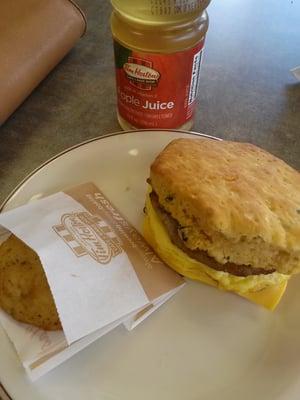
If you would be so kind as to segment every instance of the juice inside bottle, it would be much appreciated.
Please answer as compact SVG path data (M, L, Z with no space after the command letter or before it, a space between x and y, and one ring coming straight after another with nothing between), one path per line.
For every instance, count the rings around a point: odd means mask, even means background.
M210 2L210 0L112 0L111 2L115 10L122 14L126 15L128 19L135 20L136 22L140 22L144 24L152 24L156 25L163 24L174 24L192 20L201 14L206 9Z
M162 0L130 1L112 0L114 8L111 19L111 27L114 40L118 105L118 119L122 129L147 128L160 128L191 129L193 123L196 100L199 84L199 75L205 36L208 28L208 17L205 9L210 0L186 1Z

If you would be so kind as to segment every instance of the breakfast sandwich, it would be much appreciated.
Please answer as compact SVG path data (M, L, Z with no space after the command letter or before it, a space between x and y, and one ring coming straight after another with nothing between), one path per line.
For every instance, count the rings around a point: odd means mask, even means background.
M196 138L198 139L178 139L171 142L157 157L151 166L149 182L150 189L146 200L144 228L145 238L166 264L185 276L225 290L234 292L269 309L275 308L284 292L289 278L300 271L300 174L281 160L252 144Z
M15 319L21 322L33 325L45 330L58 330L62 329L54 301L42 266L38 255L29 247L23 242L12 234L7 240L0 245L0 307Z

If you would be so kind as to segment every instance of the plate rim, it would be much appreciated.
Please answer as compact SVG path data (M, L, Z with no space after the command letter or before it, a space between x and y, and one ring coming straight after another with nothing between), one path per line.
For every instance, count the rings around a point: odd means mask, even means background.
M7 391L1 382L0 383L0 396L3 396L1 397L0 398L2 400L13 400L13 399Z
M187 135L203 137L208 138L213 140L222 141L222 139L218 137L206 134L200 132L184 130L168 129L162 129L157 128L153 129L137 129L122 131L118 131L94 137L78 143L63 150L55 155L51 157L35 168L20 181L10 192L4 199L0 205L0 214L10 200L21 187L33 176L40 170L44 168L44 167L63 155L69 152L86 144L103 139L114 136L123 135L136 132L144 132L148 131L153 132L173 132L182 133Z
M109 133L91 138L78 143L65 149L53 156L48 159L37 167L35 168L20 181L4 199L0 206L0 213L2 213L4 208L20 188L33 176L40 170L49 164L63 155L70 152L75 149L85 145L92 142L101 140L109 137L139 132L167 132L182 133L187 135L208 138L213 140L222 141L222 139L218 137L206 134L200 132L184 130L168 129L161 129L157 128L155 129L137 129L122 131L118 131ZM1 376L0 378L0 396L4 396L3 400L13 400L13 399L1 382ZM0 397L0 400L2 400L2 397Z

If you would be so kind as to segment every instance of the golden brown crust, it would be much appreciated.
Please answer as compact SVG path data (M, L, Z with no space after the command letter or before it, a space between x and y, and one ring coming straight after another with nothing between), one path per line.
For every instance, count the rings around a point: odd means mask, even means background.
M279 271L285 273L295 272L300 269L300 174L281 160L252 144L224 141L215 141L208 139L179 139L170 143L158 156L151 167L151 184L165 209L182 224L186 224L190 230L187 245L191 248L206 248L220 262L226 262L222 255L232 257L231 261L249 264L267 269L275 268ZM217 248L208 244L212 241ZM247 255L247 248L251 254Z
M45 274L37 254L12 234L0 247L0 307L18 321L34 325L45 330L61 330L61 325L54 302Z

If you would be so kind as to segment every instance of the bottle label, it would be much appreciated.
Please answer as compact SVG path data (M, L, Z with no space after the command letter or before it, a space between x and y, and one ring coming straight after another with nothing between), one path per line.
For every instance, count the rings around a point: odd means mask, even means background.
M151 14L156 16L161 15L172 15L185 14L193 12L203 8L203 0L150 0Z
M194 47L184 51L167 54L146 53L128 49L115 40L114 44L116 71L116 82L117 88L118 110L121 117L134 127L141 128L177 128L181 126L192 118L195 108L199 85L200 70L204 43L204 39Z

